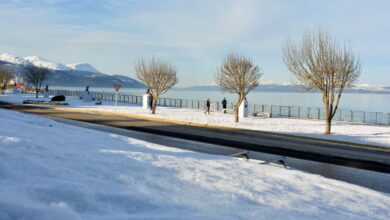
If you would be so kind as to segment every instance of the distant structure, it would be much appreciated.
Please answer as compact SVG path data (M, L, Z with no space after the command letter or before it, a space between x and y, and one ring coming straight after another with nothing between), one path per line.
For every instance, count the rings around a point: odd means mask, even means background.
M84 102L90 102L92 101L92 97L89 91L89 86L86 86L86 88L82 96L83 103Z
M46 85L46 86L44 90L44 98L49 98L49 85Z

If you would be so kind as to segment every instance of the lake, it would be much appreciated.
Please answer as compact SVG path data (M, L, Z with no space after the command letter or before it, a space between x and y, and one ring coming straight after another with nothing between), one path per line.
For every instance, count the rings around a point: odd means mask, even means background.
M321 93L295 93L291 92L287 93L279 92L252 92L248 95L247 99L250 104L279 105L286 106L318 107L323 107ZM379 112L390 113L390 94L368 94L346 93L342 95L339 108L373 112ZM213 101L221 101L225 96L229 103L230 102L235 102L237 98L236 94L224 93L221 91L196 91L175 89L171 89L161 97L182 99L199 100L205 100L209 98ZM146 89L141 89L121 88L119 94L143 95L145 93ZM89 91L106 92L114 93L115 92L114 88L95 88L91 87ZM79 90L85 90L85 87L53 87L50 89Z

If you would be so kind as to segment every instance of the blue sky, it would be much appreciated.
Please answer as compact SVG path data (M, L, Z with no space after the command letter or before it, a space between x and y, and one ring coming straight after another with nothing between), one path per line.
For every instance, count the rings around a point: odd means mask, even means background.
M1 0L0 5L0 53L8 53L21 56L36 55L51 60L63 63L88 62L104 73L134 76L133 62L139 57L157 56L175 64L178 70L179 86L202 85L213 84L216 68L227 51L239 51L249 56L264 70L263 81L272 82L290 82L294 79L282 62L282 48L288 38L299 38L305 30L321 25L326 25L340 42L349 41L355 52L360 58L363 68L360 84L390 85L390 1L328 0L305 1L301 0L288 1L274 0L265 1L257 0L199 0L195 1L177 0L69 0Z

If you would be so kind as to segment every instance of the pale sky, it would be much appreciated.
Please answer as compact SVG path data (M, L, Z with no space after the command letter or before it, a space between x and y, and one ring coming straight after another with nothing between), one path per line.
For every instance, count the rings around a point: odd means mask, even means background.
M370 0L363 1L355 0L283 0L241 0L237 1L227 0L113 0L0 0L0 53L8 53L20 56L34 55L65 64L81 62L88 62L103 73L127 75L135 78L133 64L137 58L156 56L175 64L178 70L179 86L204 85L213 84L216 67L228 51L236 51L250 56L265 71L262 80L276 82L292 82L293 78L286 68L282 60L282 49L288 37L299 38L305 30L318 26L327 26L339 42L348 41L361 60L363 71L359 83L366 84L390 85L390 0Z

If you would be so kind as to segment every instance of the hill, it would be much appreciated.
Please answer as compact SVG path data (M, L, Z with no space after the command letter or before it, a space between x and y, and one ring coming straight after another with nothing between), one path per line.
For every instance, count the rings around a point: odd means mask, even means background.
M0 55L0 65L7 65L19 78L23 79L25 72L25 66L30 65L40 66L47 68L51 71L51 77L44 83L53 86L83 87L88 85L95 87L112 87L114 83L118 83L125 87L134 88L144 88L145 86L138 81L129 77L120 75L110 75L102 73L88 63L68 64L66 65L48 60L37 56L20 57L4 53Z

